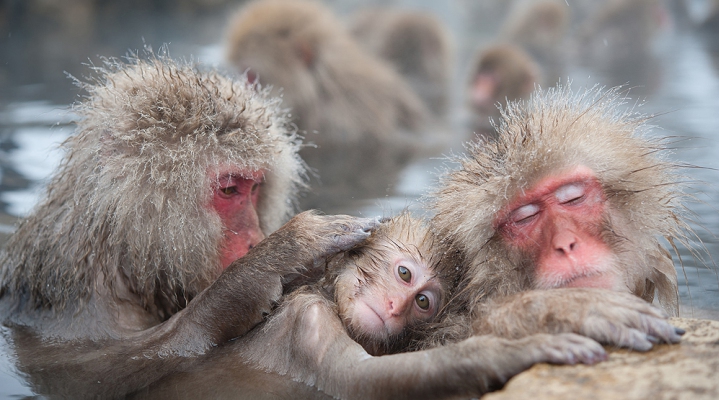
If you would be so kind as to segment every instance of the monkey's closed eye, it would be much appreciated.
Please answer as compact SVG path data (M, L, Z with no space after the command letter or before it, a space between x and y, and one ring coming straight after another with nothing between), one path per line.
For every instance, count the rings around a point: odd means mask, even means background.
M398 273L401 279L406 282L409 283L411 280L411 272L405 267L401 265L399 266L398 267Z
M585 196L586 189L584 185L580 183L574 183L572 184L565 185L556 190L555 195L558 202L562 204L571 204L576 203L582 200Z
M530 222L531 218L538 214L540 210L539 206L535 204L528 204L517 209L512 213L511 220L514 223L519 223Z
M429 297L421 293L417 295L416 294L415 300L416 304L423 310L428 310L430 307L430 302Z

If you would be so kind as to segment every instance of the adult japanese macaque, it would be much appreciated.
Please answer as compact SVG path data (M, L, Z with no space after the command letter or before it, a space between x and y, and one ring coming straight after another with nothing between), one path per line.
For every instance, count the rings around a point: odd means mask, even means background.
M449 398L455 396L476 396L500 385L510 377L537 362L572 363L579 362L592 363L604 359L605 353L597 342L575 335L537 335L515 341L490 336L476 337L454 344L426 351L395 354L408 348L411 341L420 339L426 325L432 322L447 302L460 270L455 263L448 262L439 242L422 223L405 213L381 224L363 244L330 259L325 277L316 285L302 287L284 299L279 308L266 323L231 345L231 350L210 355L205 365L211 368L212 374L205 368L180 374L150 389L148 397L161 393L167 397L230 397L225 393L243 393L248 397L305 398L378 399ZM211 392L195 388L193 381L215 377L217 372L222 389ZM244 378L244 371L255 369L275 374L271 383L261 380ZM289 380L305 382L305 388L290 384L291 392L285 392ZM227 374L239 369L243 374Z
M606 0L579 26L576 43L578 60L581 64L598 71L609 85L619 85L628 83L633 86L643 95L650 95L661 86L662 76L661 66L652 49L660 32L668 27L671 20L665 5L661 0Z
M251 79L257 79L264 85L272 85L274 90L283 97L283 105L292 109L293 120L304 134L306 141L317 145L304 147L300 153L309 166L317 170L319 182L302 202L302 207L320 208L329 213L338 201L344 204L351 197L373 198L386 195L387 189L393 185L399 172L423 141L417 131L424 126L428 113L422 102L409 86L390 65L361 48L333 13L319 2L296 0L270 0L249 2L230 20L227 37L227 60L240 71L247 71Z
M452 52L449 32L439 19L432 14L423 11L382 8L378 7L364 10L356 14L351 21L351 32L358 41L373 54L390 62L407 81L434 114L441 117L447 112L450 77L452 66Z
M567 44L565 40L569 24L569 11L573 8L562 0L528 0L517 2L508 16L500 31L500 38L521 47L541 66L545 83L553 85L564 76L565 64L567 56Z
M541 71L540 67L527 52L520 47L510 43L498 43L481 50L472 65L467 93L467 101L472 112L471 129L480 136L491 137L497 135L490 123L491 120L496 120L500 115L498 105L505 105L507 101L520 100L528 97L534 89L535 85L541 83Z
M462 166L444 176L430 203L436 214L432 221L440 235L447 238L466 258L468 273L459 291L471 310L475 333L494 333L518 338L528 333L571 331L584 334L600 341L647 350L656 341L675 342L679 336L662 318L663 313L647 303L656 299L667 313L678 315L677 275L670 254L657 240L664 237L673 248L680 243L689 246L690 229L682 218L684 197L675 165L664 157L662 140L649 138L644 116L621 110L623 104L618 90L589 90L581 94L572 94L568 87L560 87L534 93L527 102L511 102L502 113L497 141L470 143L467 155L456 160Z
M561 45L568 28L570 6L560 0L529 0L515 3L500 32L500 36L515 43L519 44L536 56L548 53L554 53L558 51L557 47Z
M176 63L162 53L145 58L130 57L127 63L107 59L91 83L79 83L90 95L75 108L80 117L76 133L63 144L68 152L48 186L44 198L21 223L1 254L0 319L12 329L21 371L26 372L36 392L59 397L118 397L189 365L224 342L241 335L260 323L280 298L284 284L304 274L313 275L315 262L364 240L378 220L300 214L279 228L291 213L296 190L303 185L304 166L297 154L298 142L277 100L267 97L267 90L183 63Z

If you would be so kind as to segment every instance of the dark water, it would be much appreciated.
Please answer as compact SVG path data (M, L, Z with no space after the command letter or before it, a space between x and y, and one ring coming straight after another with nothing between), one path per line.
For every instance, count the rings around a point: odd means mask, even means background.
M0 150L0 243L12 232L14 220L28 212L36 201L38 192L62 156L56 145L73 132L71 105L79 92L64 73L81 76L89 71L81 63L98 62L98 55L121 57L129 50L141 49L144 42L155 48L169 42L172 56L194 58L206 64L222 66L222 35L229 6L215 1L212 6L170 11L163 2L150 2L154 7L111 7L111 3L88 9L37 10L7 1L0 8L4 24L0 26ZM707 8L706 1L693 1L687 15L676 13L658 30L649 50L624 65L608 67L570 55L565 74L576 88L606 85L626 84L632 88L629 95L641 102L641 112L658 115L652 120L657 135L677 137L673 158L700 167L686 170L696 201L690 204L697 234L707 252L700 261L686 251L682 251L683 266L678 262L682 315L719 319L719 281L714 264L719 255L717 199L719 192L719 31L711 35L696 29L693 23L701 19ZM510 1L440 1L393 1L393 4L433 11L450 29L454 38L455 66L451 111L445 128L455 133L456 141L442 152L462 152L461 142L469 133L465 127L468 116L462 102L467 65L475 50L492 41ZM416 207L416 201L434 181L437 168L443 164L440 155L413 163L401 172L399 183L380 198L365 198L361 192L350 196L336 212L358 215L388 215L407 207ZM0 337L0 398L32 396L32 392L17 378L3 333ZM347 15L360 6L348 0L328 2L341 14ZM581 15L589 1L568 1L572 10ZM575 52L570 42L568 52Z

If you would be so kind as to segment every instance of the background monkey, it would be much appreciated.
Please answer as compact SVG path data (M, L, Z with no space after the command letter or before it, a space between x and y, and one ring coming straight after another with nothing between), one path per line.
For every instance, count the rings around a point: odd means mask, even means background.
M389 64L361 48L332 11L317 1L271 0L246 3L230 21L227 36L227 60L239 71L248 71L250 78L273 87L273 93L281 93L284 106L292 109L293 120L311 145L303 147L301 154L306 163L318 173L318 180L301 204L302 208L319 208L328 213L340 202L344 203L353 197L368 198L385 195L393 186L400 171L431 137L421 137L428 118L428 110L411 88Z
M358 42L372 53L389 62L407 81L433 114L440 117L447 114L450 80L452 69L452 42L448 30L438 18L431 13L415 10L406 10L375 7L358 12L351 20L351 32Z
M470 74L470 80L466 97L472 113L471 125L474 132L481 136L492 138L496 136L495 128L490 124L490 118L496 122L500 115L498 104L506 105L506 101L514 101L527 98L535 88L536 85L541 83L541 71L539 66L525 50L511 43L497 43L482 50L478 53Z

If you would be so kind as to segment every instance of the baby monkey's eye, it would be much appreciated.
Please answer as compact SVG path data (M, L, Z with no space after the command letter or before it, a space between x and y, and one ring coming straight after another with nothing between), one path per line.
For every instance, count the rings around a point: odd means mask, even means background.
M425 295L420 293L421 294L416 295L415 300L416 304L423 310L425 310L429 309L430 305L430 301L428 297L428 296Z
M411 280L411 272L405 267L401 265L399 266L398 267L398 271L400 278L404 281L409 283Z

